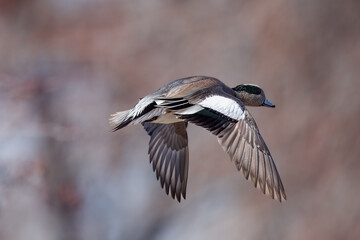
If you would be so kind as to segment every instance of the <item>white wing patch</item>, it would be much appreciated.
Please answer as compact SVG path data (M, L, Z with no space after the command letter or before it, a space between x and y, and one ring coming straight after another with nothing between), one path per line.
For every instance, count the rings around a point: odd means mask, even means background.
M212 109L233 119L238 120L243 119L244 117L243 111L240 105L234 100L233 99L218 95L213 95L206 98L200 102L198 104L203 107L207 108Z
M194 114L204 109L204 108L198 105L194 105L190 107L183 110L181 110L178 112L177 113L177 114L184 115L189 115Z

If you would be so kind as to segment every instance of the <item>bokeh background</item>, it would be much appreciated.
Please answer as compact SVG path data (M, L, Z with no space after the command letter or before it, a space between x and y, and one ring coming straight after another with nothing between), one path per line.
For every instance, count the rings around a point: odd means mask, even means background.
M232 1L198 0L192 1L118 0L0 0L0 240L32 239L41 240L66 239L107 240L150 239L360 239L360 78L360 0L314 0ZM156 179L148 160L147 151L148 137L141 125L128 127L112 134L107 119L111 113L132 107L138 99L170 81L192 75L206 75L217 77L230 86L246 83L258 84L264 89L269 100L277 105L276 109L250 108L272 153L286 189L288 201L278 203L254 188L235 168L214 137L203 129L189 125L190 164L187 199L179 203L167 196Z

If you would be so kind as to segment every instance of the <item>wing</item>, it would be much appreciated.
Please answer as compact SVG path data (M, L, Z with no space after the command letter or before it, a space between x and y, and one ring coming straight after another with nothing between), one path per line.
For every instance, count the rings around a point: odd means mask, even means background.
M184 199L186 198L186 191L188 172L188 141L186 129L187 123L183 122L179 122L171 124L161 124L145 122L143 125L145 129L150 136L149 148L150 162L153 166L153 169L156 173L157 180L160 178L161 187L164 188L167 194L171 191L171 196L181 202L181 194Z
M242 171L246 179L250 178L256 187L260 187L262 192L269 195L273 198L277 198L281 202L282 199L286 199L285 191L281 179L271 155L259 131L254 119L241 102L241 101L232 96L224 94L223 96L218 95L214 96L209 96L198 103L203 109L193 114L186 114L178 116L183 119L205 128L216 135L220 144L229 155L231 160L235 162L237 169Z

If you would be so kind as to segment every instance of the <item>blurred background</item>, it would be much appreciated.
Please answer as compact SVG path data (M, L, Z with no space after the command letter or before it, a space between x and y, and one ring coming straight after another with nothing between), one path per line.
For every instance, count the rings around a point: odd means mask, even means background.
M360 234L360 136L360 1L313 0L233 1L197 0L193 1L115 0L0 0L0 240L32 239L41 240L66 239L106 240L150 239L360 239ZM142 97L170 81L193 75L206 75L218 78L231 87L244 83L259 84L277 108L250 108L271 151L285 186L288 200L280 204L253 187L229 160L214 136L199 127L189 126L190 166L186 200L180 203L167 196L157 180L148 161L147 151L149 138L141 125L128 127L113 134L108 124L109 114L130 108Z

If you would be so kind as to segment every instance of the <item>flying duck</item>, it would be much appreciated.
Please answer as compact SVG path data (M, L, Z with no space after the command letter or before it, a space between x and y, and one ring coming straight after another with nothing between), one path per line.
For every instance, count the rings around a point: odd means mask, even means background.
M116 113L111 116L110 121L114 132L130 124L141 123L150 137L149 147L148 151L155 175L168 195L171 191L171 197L181 202L181 195L185 200L187 183L189 161L188 140L186 128L189 122L204 128L216 136L223 149L235 164L238 170L242 170L246 179L250 178L255 186L260 188L263 193L275 198L281 202L286 196L282 182L272 157L261 135L254 119L245 106L259 106L276 107L266 99L264 92L260 87L250 84L243 84L230 88L216 78L204 76L193 76L173 81L163 86L154 92L140 99L132 109Z

